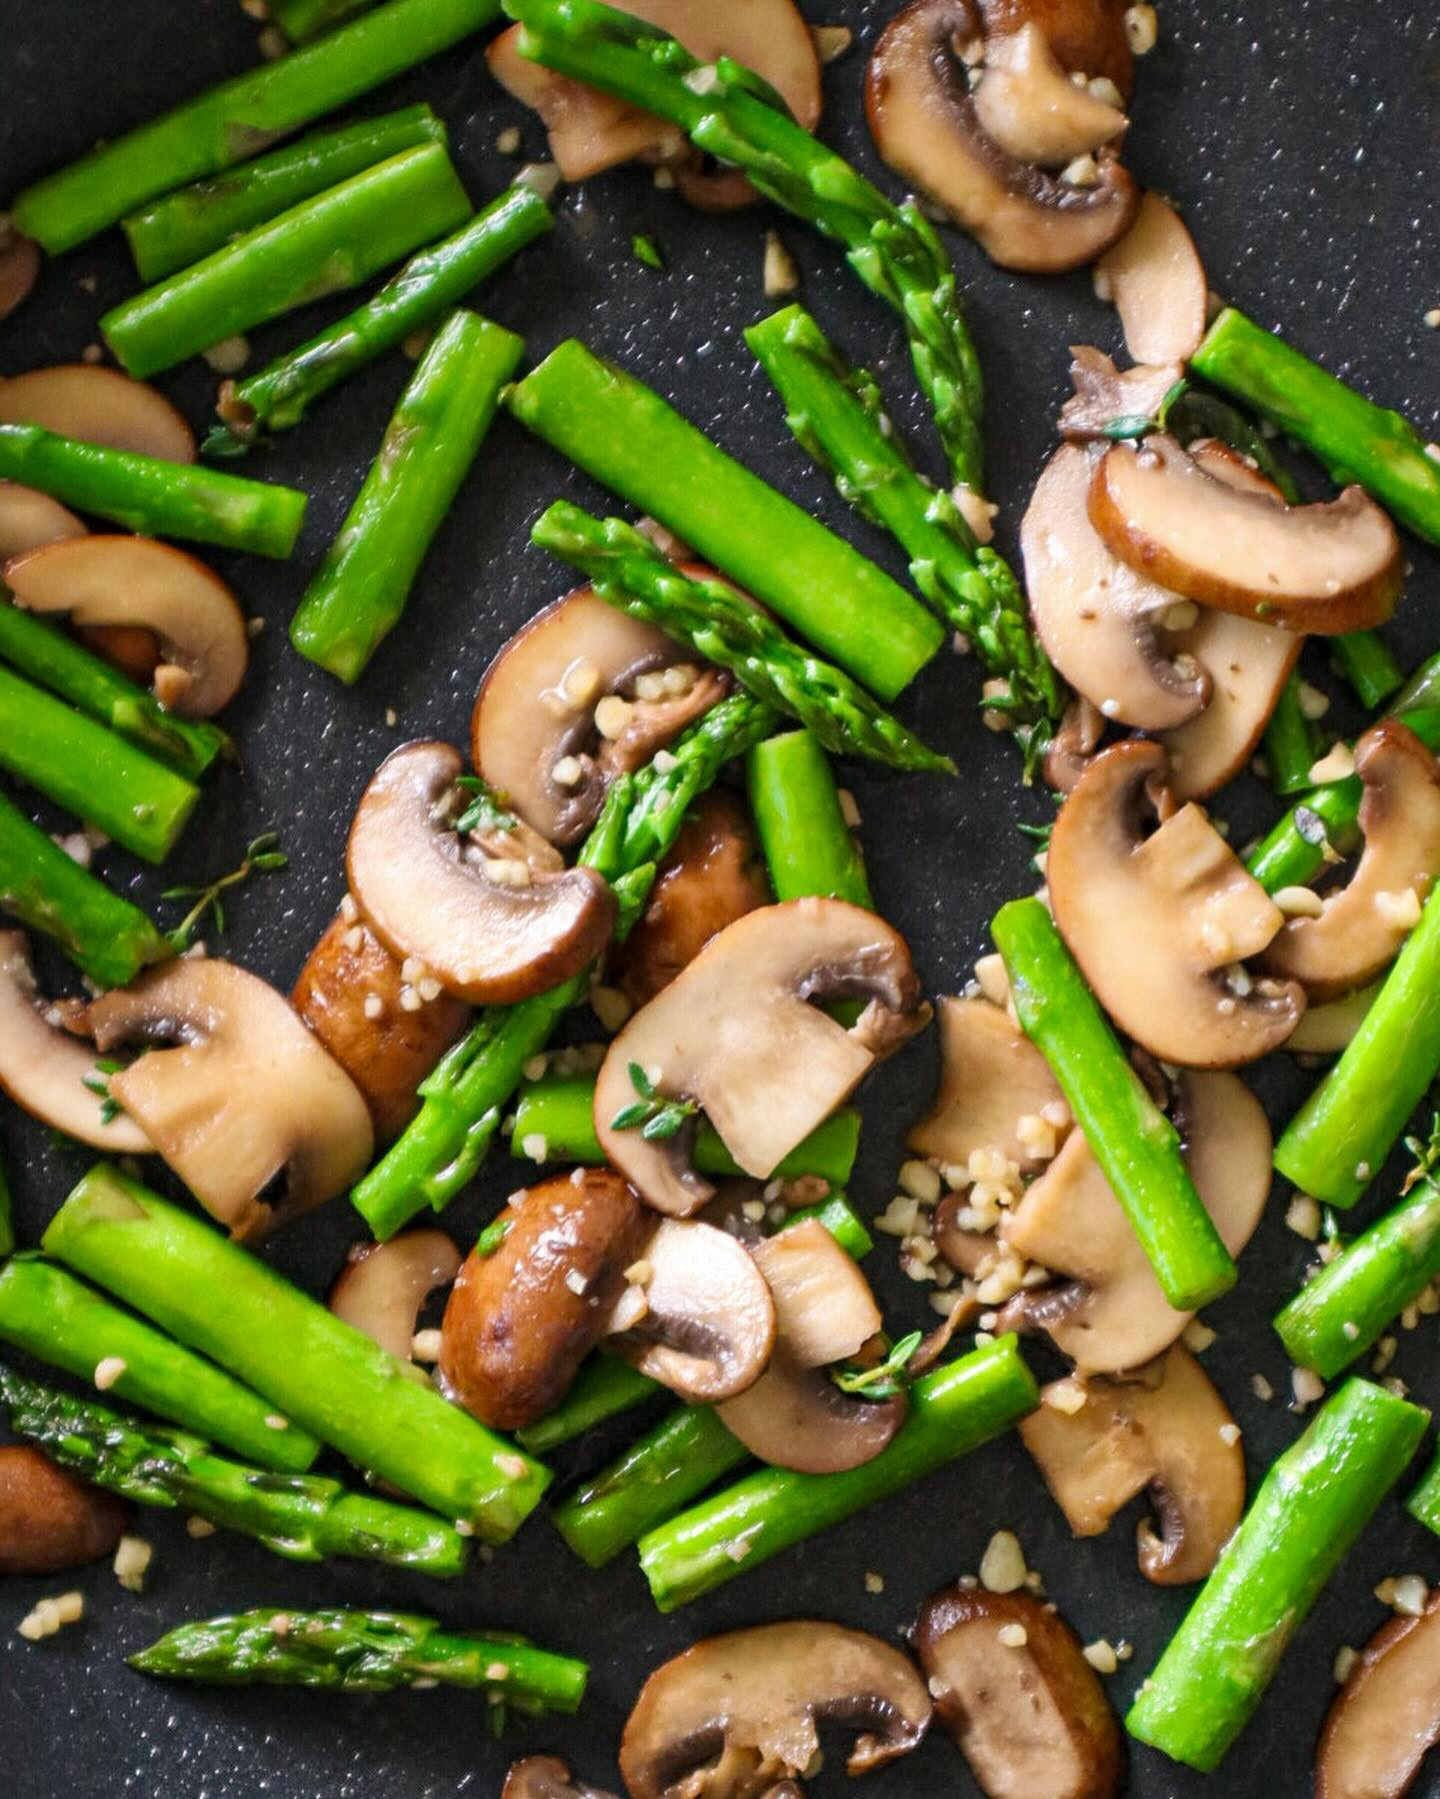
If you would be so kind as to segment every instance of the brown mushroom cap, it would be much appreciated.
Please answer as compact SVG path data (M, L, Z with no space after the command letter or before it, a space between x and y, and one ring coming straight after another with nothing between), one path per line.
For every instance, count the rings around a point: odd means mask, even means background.
M1145 192L1128 231L1100 257L1097 268L1119 313L1128 353L1139 364L1187 363L1204 335L1209 293L1207 277L1190 234L1174 209L1156 193Z
M76 516L50 497L34 489L12 481L0 481L0 564L47 544L85 535L86 527Z
M698 1210L715 1190L688 1165L687 1132L665 1141L646 1140L638 1129L616 1129L612 1120L636 1100L630 1066L646 1069L657 1093L701 1107L738 1165L754 1177L768 1179L782 1159L848 1097L878 1057L889 1053L927 1021L909 951L899 933L872 913L836 899L807 898L755 910L718 933L673 983L632 1018L611 1044L596 1083L593 1118L603 1152L656 1209L682 1215ZM849 1030L813 1003L860 996L871 1002Z
M819 1750L818 1723L834 1721L861 1731L846 1765L852 1776L882 1766L915 1748L927 1730L933 1708L924 1684L906 1656L880 1639L824 1620L799 1620L733 1631L700 1642L651 1673L625 1725L620 1752L621 1773L633 1799L723 1799L724 1795L765 1793L773 1783L802 1774Z
M1060 808L1047 857L1047 880L1056 924L1101 1004L1121 1029L1162 1061L1182 1066L1224 1068L1253 1061L1285 1040L1304 1011L1305 992L1295 983L1227 977L1224 971L1265 949L1284 923L1281 913L1196 805L1186 804L1148 837L1141 836L1147 795L1164 794L1165 750L1152 742L1128 741L1106 750L1092 762Z
M1118 1791L1123 1765L1122 1736L1097 1675L1084 1658L1078 1637L1053 1609L1025 1592L1003 1594L955 1585L933 1596L922 1608L911 1636L935 1698L937 1716L959 1745L983 1794L992 1799L1111 1799ZM1008 1625L1024 1632L1024 1641L1011 1647L998 1634Z
M1036 23L1027 20L1017 31L988 38L983 72L974 92L975 113L983 132L998 149L1021 162L1055 169L1083 154L1095 151L1123 136L1129 123L1124 113L1069 78Z
M0 379L0 424L34 424L63 436L169 461L189 463L196 461L195 437L179 411L154 387L111 368L83 363L56 365Z
M86 1015L98 1046L105 1052L121 1044L173 1042L175 1047L155 1048L110 1078L110 1090L206 1209L239 1239L249 1240L348 1188L370 1162L374 1137L362 1094L278 993L261 979L221 959L185 958L166 964L92 1003ZM282 1172L287 1176L283 1198L270 1205L262 1196Z
M330 1312L364 1333L403 1363L411 1361L413 1340L420 1310L431 1293L454 1282L462 1259L451 1237L437 1228L416 1228L399 1234L382 1243L368 1242L353 1245L344 1267L332 1285L327 1302Z
M112 1554L127 1526L131 1509L119 1498L89 1486L29 1445L0 1446L0 1575L45 1575L99 1560Z
M1004 1009L983 998L943 998L938 1005L942 1066L940 1086L930 1112L911 1130L906 1145L916 1153L964 1168L974 1151L995 1148L1022 1167L1034 1167L1037 1159L1015 1133L1019 1118L1064 1104L1063 1096L1046 1062Z
M1157 1382L1120 1383L1097 1376L1086 1384L1084 1405L1073 1414L1044 1403L1019 1425L1021 1436L1077 1538L1104 1533L1115 1513L1148 1487L1161 1524L1158 1536L1149 1517L1137 1529L1139 1566L1146 1578L1157 1584L1182 1584L1206 1578L1243 1515L1245 1494L1244 1460L1238 1439L1227 1441L1233 1420L1224 1401L1194 1357L1177 1343L1167 1351Z
M1411 1791L1427 1752L1440 1742L1440 1592L1436 1592L1419 1617L1396 1617L1386 1622L1365 1647L1330 1708L1317 1748L1315 1772L1315 1799L1399 1799Z
M500 1799L613 1799L613 1795L602 1792L583 1781L577 1782L572 1777L568 1765L556 1757L541 1754L528 1756L512 1764L507 1772Z

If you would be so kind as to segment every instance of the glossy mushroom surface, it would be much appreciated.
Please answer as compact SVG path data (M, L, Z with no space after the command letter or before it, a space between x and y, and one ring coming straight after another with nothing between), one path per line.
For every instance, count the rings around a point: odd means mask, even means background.
M181 414L158 389L112 368L82 363L49 366L0 379L0 423L34 424L59 435L168 461L191 463L196 460L196 440Z
M1315 1756L1315 1799L1400 1799L1412 1790L1427 1754L1440 1740L1440 1593L1433 1593L1420 1616L1398 1616L1386 1622L1364 1648L1328 1712Z
M328 1310L361 1331L402 1362L409 1362L419 1314L430 1294L453 1283L463 1261L452 1239L442 1230L421 1227L405 1231L381 1243L363 1242L354 1246L328 1294Z
M1125 234L1099 258L1097 269L1119 314L1128 352L1137 364L1183 364L1192 356L1204 335L1209 291L1205 271L1190 233L1171 205L1154 192L1143 194L1134 218Z
M1044 1058L1003 1009L984 998L951 998L938 1001L937 1012L942 1058L940 1086L931 1109L908 1134L907 1147L920 1154L964 1169L974 1152L996 1149L1023 1168L1033 1168L1037 1161L1032 1149L1016 1135L1020 1118L1050 1110L1055 1118L1066 1102Z

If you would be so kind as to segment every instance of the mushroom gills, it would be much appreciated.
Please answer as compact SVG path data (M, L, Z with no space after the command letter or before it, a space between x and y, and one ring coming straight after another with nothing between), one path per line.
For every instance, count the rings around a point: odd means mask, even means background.
M1315 1771L1315 1799L1400 1799L1412 1790L1427 1753L1440 1742L1440 1594L1436 1592L1418 1617L1398 1616L1386 1622L1361 1652L1358 1660L1332 1704L1318 1744Z

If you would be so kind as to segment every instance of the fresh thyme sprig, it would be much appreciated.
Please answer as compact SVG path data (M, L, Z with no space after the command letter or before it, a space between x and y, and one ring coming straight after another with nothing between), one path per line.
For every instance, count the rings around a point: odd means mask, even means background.
M208 884L200 886L179 886L165 891L162 897L168 900L192 899L194 903L182 922L164 934L177 955L189 949L195 932L208 913L215 931L222 934L227 926L222 894L245 882L255 873L281 871L288 867L288 856L281 850L279 833L273 831L264 833L248 844L244 858L236 869Z
M628 1071L632 1085L640 1098L615 1113L610 1127L617 1130L640 1129L642 1138L652 1141L668 1139L676 1135L699 1109L694 1102L682 1099L670 1099L658 1093L649 1076L640 1064L631 1061Z
M516 828L517 818L503 809L496 794L484 780L477 776L460 776L456 784L474 797L457 819L454 828L460 835L484 831L511 832Z
M889 1400L899 1395L908 1385L904 1371L923 1341L923 1334L917 1330L902 1338L893 1345L885 1359L873 1367L861 1369L842 1367L831 1371L831 1379L842 1392L876 1401Z
M122 1113L122 1108L109 1092L109 1077L123 1070L125 1063L112 1058L96 1059L93 1072L83 1077L82 1084L100 1099L100 1122L106 1126Z

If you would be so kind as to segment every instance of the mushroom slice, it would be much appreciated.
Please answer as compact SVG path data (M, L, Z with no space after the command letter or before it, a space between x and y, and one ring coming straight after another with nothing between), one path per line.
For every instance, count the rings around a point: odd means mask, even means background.
M1293 506L1277 505L1264 494L1242 492L1201 467L1172 437L1162 433L1147 437L1141 447L1115 443L1096 464L1089 496L1089 518L1112 552L1135 571L1197 602L1298 630L1328 635L1381 625L1391 615L1404 578L1400 539L1387 514L1358 486L1348 486L1332 501Z
M1137 364L1186 363L1204 336L1209 294L1208 281L1191 235L1173 208L1155 193L1146 192L1128 230L1100 259L1097 268L1119 313L1127 350Z
M1157 634L1165 616L1177 603L1177 595L1132 570L1111 553L1092 526L1087 509L1094 464L1084 449L1069 443L1058 448L1038 481L1021 525L1021 547L1033 622L1047 652L1064 677L1108 718L1146 730L1167 730L1201 713L1212 692L1209 674L1194 659L1173 657Z
M1027 23L1037 26L1061 68L1111 80L1124 101L1131 95L1135 65L1125 20L1128 0L980 0L987 43L1018 33Z
M150 1154L153 1145L140 1125L122 1111L106 1122L102 1096L86 1084L97 1080L95 1046L46 1018L46 1002L39 997L27 939L20 931L4 930L0 932L0 1089L22 1108L69 1138L118 1154Z
M1072 440L1086 441L1102 437L1111 442L1110 427L1120 420L1156 420L1169 393L1184 376L1183 365L1177 361L1118 370L1110 357L1093 346L1071 345L1071 376L1074 392L1062 408L1058 425L1062 436Z
M1147 1487L1159 1518L1159 1535L1151 1518L1143 1519L1136 1530L1140 1571L1155 1584L1182 1584L1206 1578L1243 1515L1245 1494L1244 1459L1228 1407L1195 1358L1178 1344L1168 1349L1156 1382L1121 1383L1098 1377L1087 1382L1084 1405L1073 1413L1044 1403L1019 1425L1022 1438L1077 1538L1103 1534L1114 1514Z
M1338 1054L1345 1049L1363 1022L1379 991L1381 983L1377 982L1332 1001L1308 1006L1306 1012L1284 1046L1287 1051L1297 1055L1329 1056Z
M463 841L452 828L461 758L451 746L435 740L404 745L386 759L365 790L352 824L347 851L349 889L376 936L396 956L420 964L419 982L430 976L447 992L474 1003L513 1003L561 984L593 962L608 940L615 917L615 903L603 876L588 868L534 872L525 855L486 855Z
M1005 1328L1042 1328L1081 1373L1118 1373L1148 1364L1179 1337L1192 1314L1171 1308L1135 1235L1082 1134L1076 1131L999 1227L1002 1242L1024 1260L1053 1271L1057 1284L1025 1290L1004 1309ZM1187 1073L1176 1079L1174 1114L1197 1189L1230 1253L1238 1255L1256 1230L1270 1189L1272 1140L1264 1109L1238 1078L1229 1074Z
M1176 655L1190 658L1210 677L1210 696L1204 710L1192 719L1159 734L1171 767L1173 796L1178 802L1203 798L1219 790L1247 766L1261 740L1277 700L1301 653L1303 639L1298 633L1208 608L1201 610L1194 624L1165 638L1168 646Z
M615 1799L612 1795L572 1778L568 1765L556 1757L541 1754L528 1756L512 1764L507 1772L500 1799Z
M882 1327L883 1317L863 1272L816 1218L802 1219L755 1243L751 1252L773 1296L780 1334L800 1367L819 1367L853 1358Z
M16 482L0 481L0 564L46 544L85 535L86 527L76 516L47 495Z
M861 1732L846 1763L851 1776L877 1769L916 1748L929 1726L932 1708L925 1685L906 1656L880 1639L827 1621L806 1619L742 1629L703 1640L657 1669L646 1682L624 1728L619 1757L623 1780L633 1799L760 1799L782 1781L802 1774L820 1750L817 1726L834 1721Z
M361 1093L282 998L265 981L221 959L185 958L160 966L127 988L107 993L88 1008L87 1021L102 1052L130 1043L162 1043L110 1078L110 1090L204 1207L238 1239L249 1241L348 1188L368 1165L374 1144L370 1117ZM284 1196L268 1204L267 1191L283 1172Z
M8 316L29 296L38 280L42 259L38 244L14 230L7 220L0 221L0 321Z
M893 928L868 911L835 899L807 898L755 910L718 933L670 986L632 1017L612 1043L596 1080L594 1122L603 1152L656 1209L681 1216L700 1209L715 1189L689 1166L687 1130L662 1140L616 1124L638 1101L631 1069L640 1068L657 1099L685 1102L704 1111L741 1170L767 1180L781 1160L847 1098L879 1057L889 1054L928 1021L907 946ZM814 1003L860 996L871 1002L849 1030Z
M402 1362L409 1362L419 1313L431 1293L454 1282L462 1259L451 1237L437 1228L419 1228L401 1233L383 1243L360 1243L353 1247L342 1270L330 1289L328 1310L368 1336Z
M1078 186L1007 153L989 137L982 125L960 46L983 39L982 17L971 0L914 0L886 26L867 71L866 104L871 133L883 161L927 194L1003 268L1032 272L1060 271L1088 263L1126 230L1138 203L1138 187L1110 148L1094 159L1094 185Z
M244 616L230 588L194 557L165 543L139 536L100 534L75 537L41 547L7 562L3 573L17 603L39 614L65 614L81 629L137 629L154 633L161 660L154 674L155 697L177 716L206 719L222 709L238 690L249 662L248 636Z
M191 463L197 458L194 436L181 414L156 388L113 369L83 363L56 365L0 379L0 424L35 424L60 435L168 461Z
M1043 1057L1003 1009L982 998L943 998L938 1006L942 1056L941 1082L932 1110L911 1130L906 1143L913 1152L964 1168L974 1152L995 1148L1025 1169L1037 1166L1037 1158L1015 1133L1019 1119L1064 1104L1062 1094Z
M987 44L983 73L974 93L975 114L983 131L999 150L1021 162L1054 169L1121 137L1129 125L1125 114L1070 78L1058 62L1038 26L1028 21L1013 33L992 37Z
M489 784L532 827L555 844L567 845L579 839L596 819L610 779L647 760L723 694L727 679L717 670L697 668L665 633L621 614L587 587L576 590L539 613L501 649L482 681L472 717L472 761ZM659 677L660 697L640 699L635 686L642 676ZM619 735L602 737L597 728L597 714Z
M1310 998L1327 1001L1370 983L1398 954L1440 869L1440 769L1432 752L1400 721L1386 718L1365 732L1355 747L1355 766L1364 787L1358 820L1365 844L1349 882L1329 899L1321 916L1290 918L1264 954L1267 972L1301 982Z
M1419 1616L1398 1616L1386 1622L1367 1644L1330 1708L1317 1748L1315 1775L1315 1799L1400 1799L1411 1790L1427 1753L1440 1741L1440 1595L1437 1591Z
M1122 1030L1162 1061L1190 1067L1226 1068L1256 1060L1285 1040L1304 1011L1305 995L1297 983L1252 978L1238 965L1264 950L1281 928L1284 917L1197 806L1188 803L1147 838L1140 834L1146 794L1164 795L1166 752L1156 743L1132 741L1114 745L1094 760L1065 801L1053 827L1046 876L1056 924L1103 1007Z
M958 1744L981 1791L991 1799L1110 1799L1119 1791L1123 1760L1121 1733L1097 1675L1085 1659L1078 1637L1051 1607L1025 1592L1001 1593L955 1585L933 1596L922 1608L911 1635L934 1698L937 1716Z
M1043 775L1046 782L1054 791L1063 795L1071 790L1096 752L1104 735L1106 721L1095 705L1083 695L1074 695L1068 703L1046 749L1043 765Z

